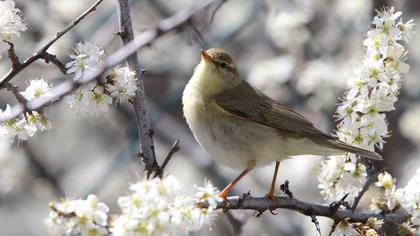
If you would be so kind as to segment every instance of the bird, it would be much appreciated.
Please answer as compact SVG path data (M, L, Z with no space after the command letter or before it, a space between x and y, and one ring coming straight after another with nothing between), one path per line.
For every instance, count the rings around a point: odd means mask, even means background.
M201 49L201 58L185 88L182 95L183 113L189 127L198 143L214 158L216 162L229 167L243 171L219 193L219 197L226 200L231 189L239 180L256 167L266 166L274 162L276 163L270 188L265 196L273 199L278 171L281 161L293 157L303 155L340 155L346 153L352 153L373 160L382 160L381 156L377 153L347 144L339 140L336 136L325 133L316 128L312 123L301 115L271 98L252 86L245 80L240 75L233 59L224 49L213 48L206 50Z

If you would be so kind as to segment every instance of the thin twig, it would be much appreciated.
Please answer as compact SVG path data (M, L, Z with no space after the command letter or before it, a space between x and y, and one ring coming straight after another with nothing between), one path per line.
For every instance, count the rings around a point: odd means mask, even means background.
M225 214L224 214L228 220L232 227L233 231L233 235L238 236L240 236L241 235L244 224L244 222L240 220L235 218L230 212L225 212Z
M380 172L381 174L382 170L378 170L380 171L377 171L371 175L370 176L366 181L363 187L358 194L354 200L354 201L351 207L352 210L355 210L357 206L364 194L369 188L371 184L373 184L376 180Z
M211 14L210 18L209 23L212 23L217 12L222 6L224 3L228 1L229 0L220 0L220 2L216 5Z
M72 22L63 30L59 32L57 32L53 38L49 41L40 49L31 56L26 59L23 63L19 63L19 65L18 66L14 66L9 70L7 74L2 77L0 81L0 88L3 88L5 83L9 81L15 76L18 74L28 66L34 62L39 59L45 59L46 54L45 54L50 47L59 39L66 33L78 24L79 22L96 9L96 7L104 0L97 0L93 5L84 12ZM53 60L52 62L55 64Z
M158 177L162 178L164 171L164 170L174 154L178 151L180 150L179 145L179 140L176 140L172 146L170 150L159 169L156 173L154 177L160 176Z
M330 231L328 235L328 236L332 236L337 226L340 222L340 221L335 220L332 226L331 227Z

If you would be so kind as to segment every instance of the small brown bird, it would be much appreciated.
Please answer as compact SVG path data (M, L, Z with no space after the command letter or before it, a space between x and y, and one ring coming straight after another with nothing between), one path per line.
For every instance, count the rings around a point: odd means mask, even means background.
M201 50L201 61L195 69L193 74L184 91L182 99L184 116L196 139L204 149L220 163L235 168L243 169L243 172L221 191L220 196L226 199L231 188L245 175L256 166L261 166L276 162L272 183L266 196L273 198L276 179L280 161L293 156L310 154L315 155L336 155L349 152L374 160L383 160L379 154L343 143L336 138L319 130L310 122L299 114L270 98L248 84L239 74L232 58L222 49L213 48L206 51Z

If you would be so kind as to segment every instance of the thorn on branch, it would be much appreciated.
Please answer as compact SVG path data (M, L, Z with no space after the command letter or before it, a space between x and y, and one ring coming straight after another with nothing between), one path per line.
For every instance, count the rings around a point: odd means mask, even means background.
M114 33L117 35L121 37L125 37L126 33L126 31L125 31L122 29Z
M311 222L312 221L315 225L316 229L320 236L322 235L321 233L319 221L318 221L314 212L312 208L310 211Z
M243 197L240 197L238 202L239 204L240 206L241 204L244 200L246 200L250 195L251 197L251 194L250 189L247 193L243 193L242 196Z
M285 180L284 184L281 184L280 189L282 192L286 194L289 198L293 198L293 193L290 191L289 186L289 181L287 180Z

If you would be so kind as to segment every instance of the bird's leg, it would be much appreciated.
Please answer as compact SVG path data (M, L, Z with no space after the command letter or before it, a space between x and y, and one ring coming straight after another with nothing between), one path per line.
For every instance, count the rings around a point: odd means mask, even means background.
M276 182L278 171L280 165L280 161L276 161L276 164L273 177L271 186L269 191L266 195L266 197L267 197L273 200L274 202L275 198L274 194Z
M247 168L238 176L231 182L219 193L219 197L223 198L227 203L227 197L229 192L236 183L251 170L251 168Z

